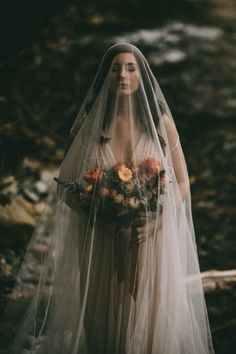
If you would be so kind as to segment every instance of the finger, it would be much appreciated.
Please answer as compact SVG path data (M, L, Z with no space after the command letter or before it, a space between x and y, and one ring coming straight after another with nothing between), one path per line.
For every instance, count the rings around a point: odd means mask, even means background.
M142 243L147 240L147 237L143 237L145 238L142 238L138 240L137 241L138 245L140 243Z
M138 238L137 243L141 243L145 241L147 239L144 237L139 239Z
M137 236L137 240L139 241L145 239L146 239L146 235L142 233L138 235Z
M142 227L136 227L137 234L139 234L143 232L144 230L144 228Z

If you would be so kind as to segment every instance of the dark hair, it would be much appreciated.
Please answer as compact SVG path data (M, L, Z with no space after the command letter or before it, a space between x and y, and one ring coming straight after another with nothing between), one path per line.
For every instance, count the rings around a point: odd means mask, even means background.
M89 113L90 109L92 108L93 104L97 97L106 77L111 66L113 60L115 56L121 53L132 53L134 56L139 66L139 69L142 75L144 89L148 100L148 105L143 104L139 106L139 111L142 112L142 116L147 116L150 109L152 116L156 129L159 123L159 117L156 105L156 99L153 94L155 91L155 84L152 75L149 75L150 69L145 60L142 59L139 50L134 46L127 43L123 43L112 46L106 53L101 62L97 76L94 85L94 93L93 97L86 107L86 113ZM103 122L103 128L107 127L110 123L109 118L109 114L112 102L112 93L109 92ZM141 100L143 93L140 87L139 87L136 93L138 98L137 102L146 102L146 100ZM164 102L158 101L159 108L162 115L165 113L165 107ZM166 145L164 140L160 135L159 137L162 147ZM106 138L102 137L100 143L106 143ZM144 122L141 122L146 130L148 129ZM152 136L152 130L151 133Z

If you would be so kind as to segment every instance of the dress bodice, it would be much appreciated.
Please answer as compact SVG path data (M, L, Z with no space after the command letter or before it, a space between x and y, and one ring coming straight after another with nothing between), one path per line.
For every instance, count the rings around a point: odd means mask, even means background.
M139 138L134 150L129 159L129 161L124 161L127 163L136 162L144 159L150 157L155 157L157 153L155 145L152 139L151 139L144 133L142 133ZM119 162L115 157L111 147L110 141L107 142L107 143L99 146L97 152L97 160L98 166L102 169L108 169L110 168Z

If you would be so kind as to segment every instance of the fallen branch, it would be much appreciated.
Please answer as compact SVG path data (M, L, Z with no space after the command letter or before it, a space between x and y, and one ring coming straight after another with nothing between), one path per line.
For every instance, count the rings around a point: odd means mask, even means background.
M204 291L206 293L210 293L219 290L224 290L231 289L235 287L236 287L236 269L231 270L221 271L216 270L212 270L206 271L201 273L201 275Z

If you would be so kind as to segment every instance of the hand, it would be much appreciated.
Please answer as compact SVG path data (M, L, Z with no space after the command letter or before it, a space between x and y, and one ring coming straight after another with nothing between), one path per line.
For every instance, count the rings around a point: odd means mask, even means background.
M144 212L139 212L137 216L135 217L134 222L135 226L140 227L141 227L145 225L151 220L156 218L157 213L155 212L146 212L142 211Z
M155 232L157 232L162 226L162 216L160 215L155 218L154 216L148 220L144 226L140 226L136 227L137 235L137 242L140 243L144 241L148 238L153 236ZM155 214L156 215L156 214L157 213L152 213ZM158 217L158 219L156 218Z

